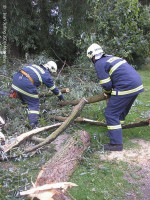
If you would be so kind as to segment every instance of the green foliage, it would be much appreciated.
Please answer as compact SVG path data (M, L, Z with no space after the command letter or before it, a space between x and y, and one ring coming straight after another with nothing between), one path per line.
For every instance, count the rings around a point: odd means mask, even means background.
M97 0L90 1L88 0L84 1L78 0L74 1L68 0L51 1L47 0L43 1L39 0L34 1L28 0L23 2L15 0L13 1L7 1L7 21L8 43L8 48L10 47L12 55L15 55L15 51L19 51L19 54L32 53L36 54L41 52L46 51L50 57L59 57L64 61L66 60L69 64L75 62L77 57L80 57L80 61L86 62L86 50L89 45L94 42L97 42L102 45L107 53L114 54L125 58L129 61L136 64L141 64L150 52L150 37L149 33L150 23L150 13L149 15L150 8L140 4L138 0L109 0L105 1ZM0 14L0 18L2 18L2 11Z
M84 33L84 37L79 40L78 43L79 47L85 49L85 47L94 42L96 42L103 46L106 53L113 54L120 56L125 58L132 63L141 64L144 60L149 54L150 48L150 35L149 31L150 25L150 16L148 7L145 8L139 4L138 0L111 0L103 1L96 1L88 2L91 4L92 10L89 14L89 19L91 20L91 24L88 32Z
M37 36L38 28L37 23L39 23L38 20L35 8L33 6L31 1L29 0L23 2L19 1L9 1L7 2L8 28L8 34L9 42L10 44L14 44L19 47L21 51L27 51L30 49L35 49L37 48L38 40L38 34Z

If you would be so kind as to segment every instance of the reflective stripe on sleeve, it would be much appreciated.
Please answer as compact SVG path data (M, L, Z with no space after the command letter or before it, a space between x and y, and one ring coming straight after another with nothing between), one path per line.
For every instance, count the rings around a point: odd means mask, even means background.
M122 59L118 57L112 57L108 60L106 61L110 63L111 63L119 59Z
M59 94L56 96L60 96L62 93L60 91Z
M121 61L116 64L110 69L109 73L110 77L114 71L120 66L125 63L126 63L126 60L122 60L124 61Z
M143 85L141 85L138 87L130 90L124 91L118 91L118 95L124 95L133 93L138 91L144 88ZM117 91L111 91L113 92L110 94L115 95L117 94Z
M29 114L39 114L41 112L33 110L29 110L28 113Z
M107 126L108 130L111 130L123 128L121 126L121 124L118 125L115 125Z
M106 91L108 90L104 90L105 93L111 93L112 90Z
M39 66L34 64L32 66L36 68L43 74L46 72Z
M54 90L55 89L55 85L51 87L50 90Z
M22 94L24 94L31 97L35 98L39 98L37 94L35 95L36 94L31 94L23 90L12 84L12 88L21 93Z
M103 84L111 81L110 76L109 78L101 80L100 79L100 84Z
M43 83L42 80L40 73L33 67L29 66L26 67L29 68L35 72L38 77L39 80L41 84Z
M123 126L124 122L124 121L120 121L120 122Z

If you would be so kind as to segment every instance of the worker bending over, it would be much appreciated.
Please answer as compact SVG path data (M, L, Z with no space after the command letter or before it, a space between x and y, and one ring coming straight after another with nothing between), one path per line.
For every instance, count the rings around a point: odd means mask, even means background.
M137 98L138 94L144 91L141 79L139 75L133 67L127 63L127 61L123 59L116 56L110 55L105 54L103 50L100 45L93 43L87 50L87 56L91 59L94 64L97 75L100 81L100 83L103 89L105 94L110 96L105 112L105 116L107 124L108 133L110 138L110 143L104 146L104 150L117 151L122 151L123 149L122 125L135 99Z
M50 61L45 64L41 65L38 65L34 64L23 67L20 71L14 74L13 79L12 85L12 89L17 92L17 94L23 103L26 103L28 106L28 118L30 125L34 128L37 126L39 118L40 105L39 104L39 97L37 88L41 85L44 84L60 99L58 100L63 100L63 95L55 85L52 79L51 74L57 72L57 66L55 62L54 61Z

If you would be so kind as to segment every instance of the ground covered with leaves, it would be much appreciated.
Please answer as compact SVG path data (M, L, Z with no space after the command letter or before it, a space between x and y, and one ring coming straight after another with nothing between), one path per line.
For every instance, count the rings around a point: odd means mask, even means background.
M6 160L0 162L0 199L16 200L14 199L26 200L26 197L20 197L19 192L27 189L31 187L31 182L34 182L43 164L52 157L55 152L59 150L59 145L64 143L67 139L66 135L71 134L77 129L85 130L91 134L91 144L84 154L76 170L70 180L79 186L71 189L68 192L73 199L80 200L98 200L105 199L109 200L136 199L148 200L148 189L150 177L150 173L148 168L149 162L149 144L150 138L149 131L149 127L127 129L123 131L124 141L124 148L123 152L107 153L103 152L103 144L109 142L109 139L103 134L108 130L104 127L84 124L74 122L62 135L53 143L38 151L31 154L25 154L23 149L36 144L30 140L15 148L9 153L3 156ZM88 64L82 64L77 66L66 67L60 71L54 78L56 85L60 88L70 88L70 93L64 94L65 100L72 100L95 95L102 92L93 68ZM0 101L1 115L5 118L7 125L4 131L7 140L12 141L21 133L29 131L26 108L22 107L20 100L12 99L8 97L0 96ZM135 122L146 119L150 114L150 99L149 95L150 91L149 80L150 74L149 70L138 71L142 78L145 90L138 98L135 102L125 122ZM40 102L41 116L39 126L40 127L57 123L52 116L68 116L72 110L72 106L68 106L62 107L57 105L57 96L41 97ZM0 90L6 91L10 91L12 74L16 71L20 69L23 64L27 64L33 62L29 59L28 63L16 60L9 64L10 71L3 66L1 67L0 72L1 77L0 82ZM105 122L104 111L106 105L105 101L86 105L81 113L81 117L97 120ZM48 131L42 133L36 136L46 138L52 131ZM39 93L47 93L49 89L43 86L39 89ZM34 59L34 63L38 64L38 60ZM9 156L14 157L10 160Z

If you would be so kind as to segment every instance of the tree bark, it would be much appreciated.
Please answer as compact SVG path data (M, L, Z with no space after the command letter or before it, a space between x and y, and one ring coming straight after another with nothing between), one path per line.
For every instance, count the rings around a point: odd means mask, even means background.
M70 177L76 168L80 160L85 149L89 146L90 142L90 137L89 133L80 130L80 131L75 132L75 134L71 137L68 140L61 148L43 167L41 171L40 171L35 183L35 187L37 187L42 186L46 184L64 182L68 181ZM52 199L55 200L69 199L71 198L65 195L61 192L56 190L52 190L53 195ZM39 198L40 192L33 194L30 195L30 198L33 197ZM46 200L44 199L40 198L42 199L40 200Z
M34 129L28 132L24 133L17 137L13 143L4 145L4 151L5 153L9 151L14 147L17 146L22 142L28 138L34 135L42 132L47 130L51 130L59 127L62 123L57 123L59 124L56 124L44 127Z
M54 94L50 91L46 92L48 93L41 93L40 92L39 97L43 97L52 96ZM69 93L70 91L70 89L68 88L62 88L61 90L60 88L61 93Z
M35 136L33 136L32 135L31 140L36 142L39 143L44 141L44 138L40 138Z
M62 132L68 128L68 127L74 120L79 115L83 108L86 103L86 99L84 98L82 98L78 104L79 105L76 105L73 109L72 113L71 114L65 121L66 122L63 122L61 126L49 136L42 142L40 144L36 145L33 147L26 149L25 152L30 152L42 147L43 146L49 143L50 143L56 139Z
M77 122L83 122L95 125L104 126L102 127L107 127L107 124L100 121L88 119L86 118L77 117L74 121ZM61 121L65 121L67 118L68 117L56 116L52 116L52 118L54 118L56 120Z
M87 97L86 100L87 100L86 104L94 103L97 102L108 99L109 97L104 96L104 93L102 93L102 94L90 97ZM58 102L58 105L64 106L69 105L76 105L81 101L79 100L73 100L71 101L64 101Z
M148 126L149 124L150 123L146 120L144 120L142 121L129 123L122 126L123 129L134 128L135 127L139 127Z

